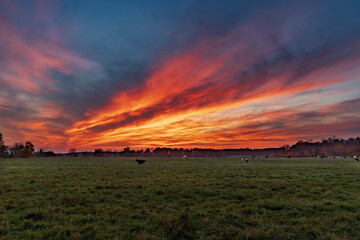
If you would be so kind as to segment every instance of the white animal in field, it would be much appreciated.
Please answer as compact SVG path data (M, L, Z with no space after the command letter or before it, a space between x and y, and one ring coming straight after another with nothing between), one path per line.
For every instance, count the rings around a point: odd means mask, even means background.
M185 160L189 159L188 158L187 155L184 155L183 158Z
M357 160L355 161L359 162L359 158L356 157L358 156L353 156L354 160Z
M242 159L241 157L242 161L248 163L248 159L245 157L246 158L242 157Z

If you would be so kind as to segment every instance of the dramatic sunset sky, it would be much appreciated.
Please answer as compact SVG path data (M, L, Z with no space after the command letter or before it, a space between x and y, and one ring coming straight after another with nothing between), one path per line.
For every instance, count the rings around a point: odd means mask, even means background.
M8 145L18 142L31 141L36 147L59 152L74 147L80 150L92 150L98 147L109 149L157 147L250 148L275 147L309 139L318 140L325 137L334 136L346 138L360 136L360 0L259 1L179 0L124 1L96 0L46 0L42 1L20 0L0 0L0 130Z

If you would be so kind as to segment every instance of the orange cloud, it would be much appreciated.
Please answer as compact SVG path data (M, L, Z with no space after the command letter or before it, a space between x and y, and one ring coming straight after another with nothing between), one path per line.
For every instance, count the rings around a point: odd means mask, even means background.
M1 31L0 38L1 57L0 74L0 120L1 132L10 140L9 143L17 141L30 140L34 142L36 146L44 146L53 147L61 145L64 141L65 137L63 133L64 126L57 122L59 118L65 118L64 108L57 103L43 97L44 93L60 91L55 86L52 74L56 72L67 75L70 75L78 71L83 72L99 67L95 63L84 59L75 52L66 48L58 32L51 22L50 18L46 16L45 5L42 6L43 11L32 19L28 19L29 22L33 22L34 26L40 20L45 21L52 26L51 31L47 37L37 35L22 27L18 26L12 21L0 15L0 27ZM9 2L6 6L15 14L22 14L18 7ZM8 112L6 115L2 110Z
M285 60L277 59L258 61L261 57L274 50L274 46L254 49L251 44L256 45L257 40L250 41L241 37L244 32L238 31L215 41L204 42L184 53L167 59L157 64L155 69L143 85L126 91L120 91L102 108L89 110L85 120L79 121L66 131L69 137L68 145L84 148L91 146L115 147L127 145L140 148L149 146L190 147L267 147L293 140L304 132L303 128L293 120L287 109L275 111L267 111L250 117L235 112L236 118L227 121L229 110L233 108L249 110L255 103L264 105L260 109L272 108L266 102L275 99L317 89L347 80L344 70L354 69L354 62L360 63L359 59L353 56L325 64L315 62L326 57L330 57L345 49L337 48L300 57L284 56ZM272 130L273 119L292 122L293 126L286 125L283 130ZM309 126L319 127L309 120ZM290 129L300 129L297 134ZM247 125L246 129L240 125Z

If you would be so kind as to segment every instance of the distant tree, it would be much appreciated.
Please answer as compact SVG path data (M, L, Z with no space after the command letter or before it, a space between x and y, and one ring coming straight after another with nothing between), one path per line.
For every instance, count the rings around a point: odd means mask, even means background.
M8 148L9 147L5 146L5 144L3 140L3 136L0 132L0 157L5 157L7 156L7 152Z
M25 146L21 143L15 143L10 149L11 152L14 157L26 157L25 152Z
M3 136L1 132L0 135L0 145L4 145Z
M76 153L76 150L78 149L74 148L70 148L69 151L69 153L73 153L72 154Z
M144 150L142 149L136 151L136 156L143 156Z
M287 151L289 151L291 146L289 145L284 145L283 148Z
M119 153L123 156L130 156L130 150L131 152L130 147L125 147L121 153Z
M27 157L29 157L33 156L33 154L35 150L34 145L30 142L29 141L25 143L24 155Z
M143 153L143 155L148 157L151 156L151 151L148 147Z
M56 157L56 154L54 152L50 151L45 151L42 149L41 148L38 156L41 157Z
M102 156L104 152L101 148L97 148L99 149L95 149L94 152L94 156Z
M21 143L15 143L10 149L11 152L14 157L18 157L23 158L28 157L32 157L34 152L35 151L34 146L31 142L26 142L25 145Z

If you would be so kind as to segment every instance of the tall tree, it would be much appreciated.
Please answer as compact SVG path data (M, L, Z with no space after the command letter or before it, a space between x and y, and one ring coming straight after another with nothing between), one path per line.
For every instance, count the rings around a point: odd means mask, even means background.
M3 136L0 132L0 157L6 157L7 155L7 146L6 148L3 138Z
M24 155L27 157L29 157L33 156L34 150L35 152L34 145L30 142L29 141L25 143Z

